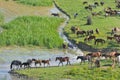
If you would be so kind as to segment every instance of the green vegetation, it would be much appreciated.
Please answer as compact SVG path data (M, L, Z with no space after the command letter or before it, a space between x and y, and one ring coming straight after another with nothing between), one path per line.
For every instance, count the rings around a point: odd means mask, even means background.
M88 67L90 66L86 63L87 64L83 64L81 65L79 64L75 64L70 66L56 67L42 68L26 69L17 71L18 73L28 75L30 77L36 77L40 79L41 80L63 80L67 79L72 80L119 80L120 74L119 76L120 71L118 67L116 66L117 67L113 69L109 66L102 66L99 68L94 68L92 69ZM107 61L105 64L105 61L101 61L102 65L106 64L108 64L106 63L111 64L111 61Z
M0 13L0 26L3 24L4 20L4 16Z
M71 16L71 21L70 19L69 23L65 29L64 29L69 38L75 40L77 42L84 42L84 38L86 37L80 37L82 36L77 37L76 34L73 34L70 29L72 27L70 26L75 26L80 28L80 30L94 30L94 32L96 28L98 28L100 32L100 34L95 34L97 33L93 34L98 38L101 38L106 40L106 39L107 36L111 36L110 31L111 33L112 28L117 27L119 27L120 29L120 21L119 23L120 17L118 16L113 16L109 17L111 16L106 17L104 16L105 14L104 9L108 7L110 7L114 10L120 10L116 8L116 5L115 0L101 0L105 2L104 6L100 6L102 5L95 7L97 8L93 8L92 12L98 12L96 13L100 12L101 14L102 15L93 16L92 17L91 12L90 10L86 10L85 7L86 6L88 6L88 4L95 4L93 3L96 2L100 3L100 0L89 0L88 2L88 0L86 1L89 3L84 5L83 6L83 2L87 0L84 0L55 0L58 5L59 6ZM94 41L87 42L87 44L92 46L94 48L120 48L120 46L115 40L111 41L108 40L104 45L98 44L100 45L94 45ZM91 16L92 18L92 25L85 25L87 22L87 16ZM73 19L75 18L73 17L76 12L78 13L78 14L77 18Z
M30 5L35 6L52 6L52 0L13 0L19 3Z
M50 17L51 18L46 17L30 16L22 16L24 17L19 17L12 21L2 26L4 29L4 30L0 35L0 46L7 46L12 45L25 46L30 45L43 47L52 48L60 48L61 45L63 41L62 40L59 36L58 31L57 33L58 27L60 24L60 23L64 21L64 20L60 18Z

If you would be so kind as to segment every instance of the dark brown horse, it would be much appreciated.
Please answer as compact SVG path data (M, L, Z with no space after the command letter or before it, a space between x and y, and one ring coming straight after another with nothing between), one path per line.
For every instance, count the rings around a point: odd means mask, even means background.
M95 39L95 40L94 44L97 45L95 44L101 43L101 44L105 43L105 40L103 39Z
M96 36L89 36L88 38L88 42L89 41L93 39L95 40L96 38Z
M107 36L107 40L113 40L115 38L111 36Z
M89 2L85 1L84 0L83 5L88 4L88 3Z
M48 67L49 65L50 67L50 63L51 59L47 60L42 60L40 61L44 64L44 68L46 63Z
M80 30L76 32L77 36L82 35L82 36L86 35L86 31L82 30Z
M58 67L61 63L62 65L63 67L63 62L66 62L67 60L67 66L69 64L70 65L69 57L56 57L56 60L55 61L59 60L60 61L58 65Z

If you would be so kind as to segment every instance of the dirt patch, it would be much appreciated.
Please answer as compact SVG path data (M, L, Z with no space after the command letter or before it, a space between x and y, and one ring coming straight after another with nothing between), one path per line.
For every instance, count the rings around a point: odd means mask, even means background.
M27 5L19 4L13 1L5 1L1 0L0 3L0 12L2 12L4 14L5 18L5 22L7 22L11 19L19 16L27 15L31 15L44 16L49 16L50 15L50 11L49 10L54 7L50 6L52 7L46 7L32 6Z

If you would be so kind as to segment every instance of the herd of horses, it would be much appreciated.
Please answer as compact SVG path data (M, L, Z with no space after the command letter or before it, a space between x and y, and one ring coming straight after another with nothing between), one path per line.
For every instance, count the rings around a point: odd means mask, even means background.
M120 31L120 29L118 27L114 27L111 31L111 33L110 31L111 36L106 36L106 39L105 41L105 39L101 38L98 38L94 35L98 34L98 36L100 32L98 28L97 28L94 30L86 30L88 31L84 30L80 30L80 28L75 26L71 26L70 30L72 30L70 31L78 36L76 37L85 37L84 40L85 43L90 41L93 40L94 40L94 44L96 45L100 43L103 44L106 42L106 40L108 40L112 40L110 41L114 40L118 43L120 43L120 34L118 34Z
M38 63L40 67L43 64L45 68L45 65L47 65L49 67L50 66L50 61L51 61L51 59L48 60L40 60L39 59L38 60L33 58L33 59L29 59L26 62L23 62L19 60L14 60L11 62L10 69L12 70L13 69L15 68L15 69L20 69L20 68L31 68L31 64L34 63L35 67L37 67ZM69 65L72 65L70 64L70 60L69 57L56 57L55 61L59 61L59 63L58 66L60 66L61 63L63 67L63 62L67 62L67 66L69 64ZM15 66L15 67L12 66ZM16 68L15 67L16 67Z
M87 54L83 56L77 56L76 60L81 59L81 64L84 62L85 63L87 59L89 65L90 63L92 68L93 64L95 64L96 67L100 67L100 61L101 57L105 57L105 59L109 58L112 59L114 65L117 61L118 62L120 66L120 53L118 53L115 51L113 51L108 54L102 54L101 51L96 51L98 52L92 52ZM16 69L27 68L31 68L31 64L34 63L35 67L39 67L37 65L38 63L40 67L43 63L44 67L45 67L46 64L49 68L50 67L50 63L51 59L47 60L28 59L26 62L22 62L18 60L13 60L11 63L10 68L11 70ZM67 64L65 65L71 65L70 61L70 57L56 57L55 60L56 62L58 60L59 61L58 66L60 66L60 63L63 67L63 63L66 62ZM16 68L12 67L14 66L18 67Z

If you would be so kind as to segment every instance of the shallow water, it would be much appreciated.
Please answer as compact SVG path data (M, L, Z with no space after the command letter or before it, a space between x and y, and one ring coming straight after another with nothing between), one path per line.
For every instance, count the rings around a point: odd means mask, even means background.
M21 61L23 62L27 60L28 59L33 59L31 58L40 59L49 59L49 58L51 59L50 64L50 66L58 66L59 61L55 61L55 58L60 56L63 57L67 56L70 57L71 64L77 63L80 62L76 60L76 55L74 54L69 54L71 53L64 54L64 53L63 51L55 50L38 49L32 49L34 50L19 48L16 48L12 49L5 49L0 51L0 80L14 80L14 77L16 80L16 77L12 76L12 78L8 73L9 69L10 71L9 66L12 61L12 60L16 60L16 59ZM34 63L33 62L32 67L34 67ZM18 80L21 80L19 77ZM41 66L42 68L43 66L43 65ZM64 65L66 64L65 62ZM37 65L38 66L39 68L39 65Z

